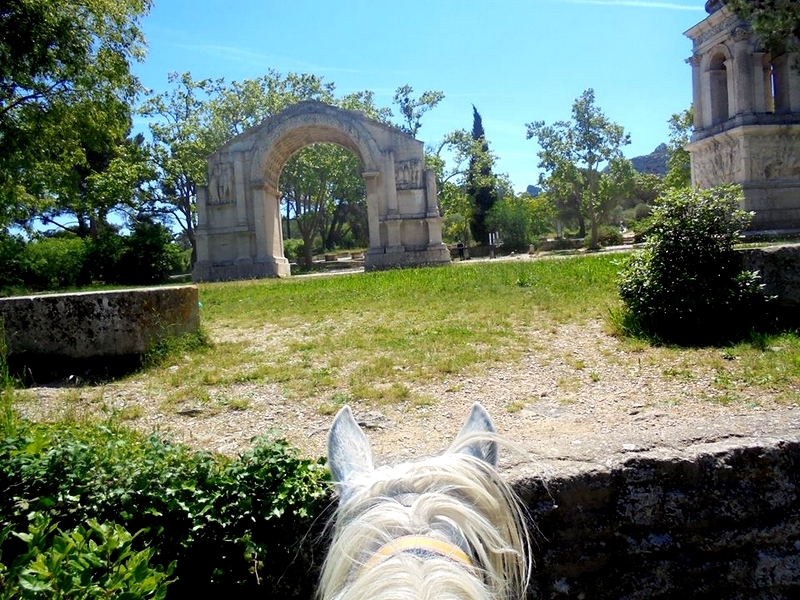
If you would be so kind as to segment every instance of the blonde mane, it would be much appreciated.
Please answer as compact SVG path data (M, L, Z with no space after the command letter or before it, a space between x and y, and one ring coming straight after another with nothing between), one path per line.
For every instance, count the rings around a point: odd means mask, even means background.
M387 467L357 469L340 488L340 503L334 517L333 539L323 567L319 596L322 600L409 599L451 599L478 600L523 598L528 579L528 537L520 505L512 489L500 478L491 461L487 461L480 451L488 449L496 454L496 437L490 432L462 432L455 444L443 455L416 462Z

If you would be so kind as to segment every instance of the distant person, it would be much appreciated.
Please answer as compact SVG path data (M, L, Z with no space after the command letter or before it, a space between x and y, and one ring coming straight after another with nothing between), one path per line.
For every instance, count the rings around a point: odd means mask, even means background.
M465 254L465 247L462 241L457 242L457 248L458 252L459 260L464 260Z

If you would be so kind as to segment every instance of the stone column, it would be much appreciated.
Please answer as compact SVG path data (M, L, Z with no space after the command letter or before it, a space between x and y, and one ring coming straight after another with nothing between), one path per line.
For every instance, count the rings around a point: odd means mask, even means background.
M759 113L772 112L772 104L771 71L765 67L764 62L765 52L753 52L750 57L753 86L753 99L754 103L753 108L754 112Z
M737 115L753 113L754 108L754 97L753 74L750 51L750 42L751 32L744 27L737 27L734 31L734 54L733 63L734 97L733 113Z
M241 226L247 226L247 211L246 192L244 170L244 152L233 152L234 168L234 181L233 198L236 204L237 224Z
M206 186L197 186L196 191L196 205L198 220L198 224L195 233L197 252L197 262L205 262L209 260L207 209L207 202L208 190Z
M250 181L253 194L253 211L255 224L256 255L253 268L253 276L257 277L270 276L284 277L290 275L290 267L288 261L283 255L281 230L277 191L269 189L263 180Z
M394 152L390 150L383 153L384 162L383 179L384 177L383 186L386 196L387 208L387 212L385 216L385 223L387 234L387 251L395 252L402 251L401 232L401 224L398 203Z
M379 177L380 173L376 171L369 171L362 174L365 182L368 217L368 222L369 240L370 248L381 248L379 220Z
M772 59L775 93L775 113L781 113L789 112L791 109L791 99L790 66L787 54L779 56Z
M269 256L268 238L266 216L266 206L267 202L266 193L266 187L264 181L255 181L251 183L253 202L254 229L255 235L256 249L255 256L256 260L261 260Z
M693 110L694 126L695 131L700 130L705 127L703 116L704 107L702 89L702 75L700 67L700 56L694 55L685 60L692 67Z
M787 56L788 70L788 84L789 106L789 110L794 113L800 113L800 53L792 53Z

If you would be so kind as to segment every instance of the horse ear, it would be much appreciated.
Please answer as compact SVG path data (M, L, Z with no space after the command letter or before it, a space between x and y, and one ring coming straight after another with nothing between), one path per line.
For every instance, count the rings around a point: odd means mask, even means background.
M475 402L468 418L455 440L454 445L458 445L462 441L469 437L475 437L473 440L461 445L458 452L471 455L493 466L497 466L498 458L498 452L497 443L492 438L496 431L492 421L486 409L479 403Z
M339 411L334 420L328 436L328 466L334 481L339 484L344 484L355 475L368 472L373 469L372 453L369 441L355 419L349 406L345 406Z

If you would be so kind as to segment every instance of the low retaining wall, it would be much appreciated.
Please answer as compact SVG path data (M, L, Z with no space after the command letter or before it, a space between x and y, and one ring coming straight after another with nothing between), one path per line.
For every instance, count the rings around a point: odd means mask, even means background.
M752 271L758 271L764 285L764 292L768 295L775 297L776 312L790 325L800 325L800 244L788 244L780 246L740 250L743 268Z
M695 455L671 458L642 454L612 467L550 478L546 484L539 480L518 481L516 487L530 511L535 526L534 573L529 598L560 599L631 600L649 598L766 599L772 600L800 598L800 441L774 441L752 446L714 445Z
M29 369L34 367L57 371L61 365L69 369L75 361L89 363L105 359L118 360L141 356L157 343L165 338L198 331L199 325L198 291L196 286L171 286L133 289L15 297L0 299L0 311L10 363L17 368Z

